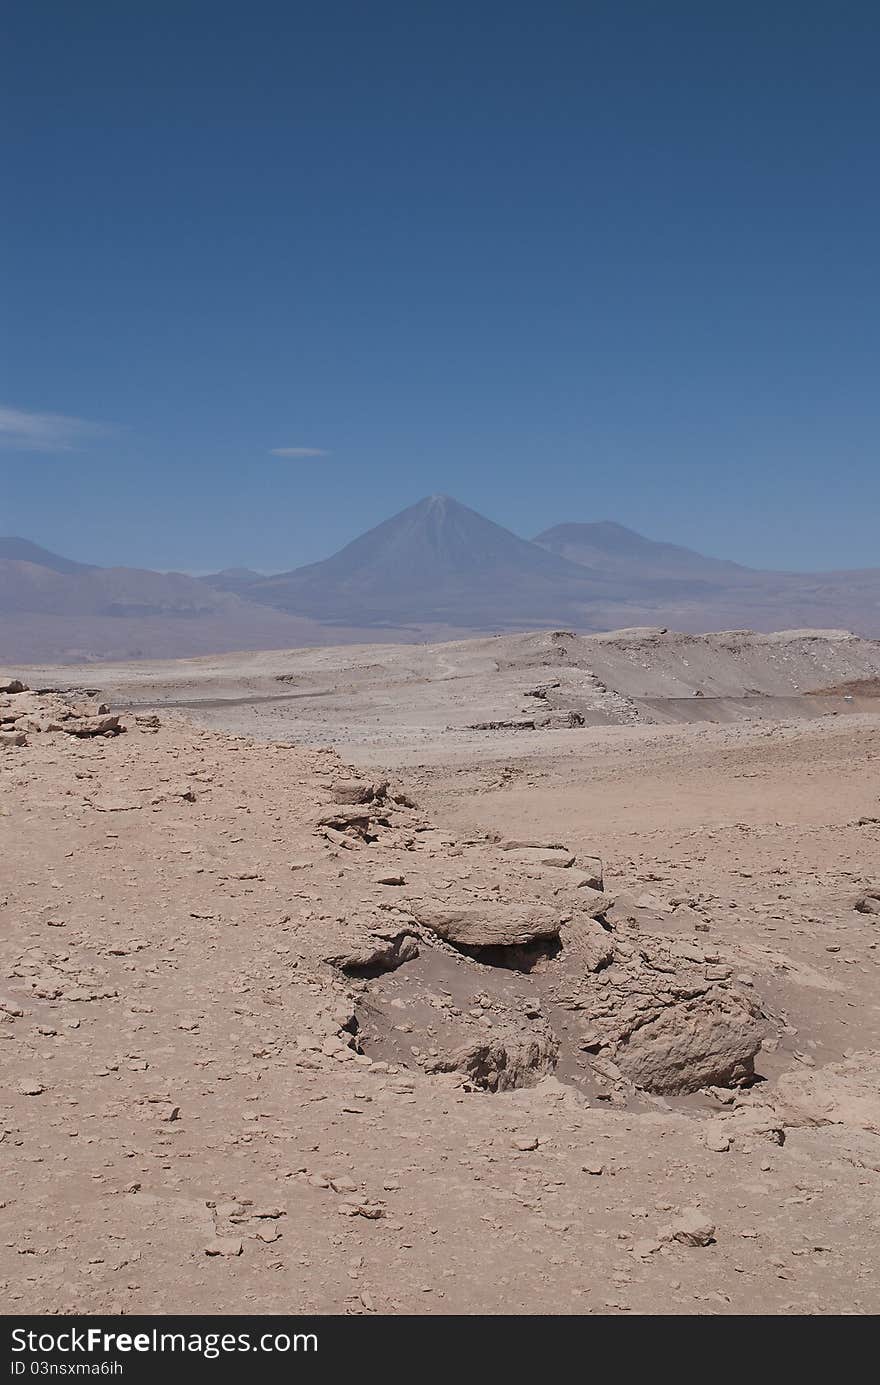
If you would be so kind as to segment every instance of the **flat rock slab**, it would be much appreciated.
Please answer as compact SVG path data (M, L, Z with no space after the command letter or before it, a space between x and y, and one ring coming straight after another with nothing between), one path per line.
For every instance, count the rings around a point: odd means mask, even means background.
M410 906L414 918L446 941L456 944L475 947L516 946L542 940L551 940L558 937L562 921L559 911L541 905L486 902L458 905L428 901L414 901Z
M353 939L347 947L325 959L331 965L341 970L355 972L375 968L381 970L392 970L419 955L418 939L404 930L394 933L374 934Z
M562 849L535 847L517 847L508 850L507 855L518 864L545 867L552 867L569 868L574 865L575 855Z

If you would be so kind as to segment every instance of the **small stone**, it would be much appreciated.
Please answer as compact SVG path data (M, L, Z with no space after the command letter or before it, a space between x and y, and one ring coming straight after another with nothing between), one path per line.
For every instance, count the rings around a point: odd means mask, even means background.
M22 1078L17 1085L17 1090L20 1095L29 1096L37 1096L41 1094L45 1091L45 1087L39 1080L30 1078Z
M204 1247L204 1252L207 1256L232 1257L241 1255L243 1251L243 1244L240 1239L230 1236L218 1236Z
M600 857L578 857L577 865L580 876L587 877L579 882L598 891L604 891L604 880L603 863Z
M234 1201L230 1201L216 1204L214 1209L216 1217L221 1220L228 1220L241 1214L244 1210L241 1203Z
M669 1228L669 1238L687 1246L696 1247L706 1247L714 1240L716 1227L712 1221L698 1208L688 1208L683 1210L680 1216Z
M360 1216L369 1219L378 1219L384 1217L384 1210L381 1205L364 1200L357 1201L352 1199L348 1199L337 1206L339 1214L351 1217Z
M536 1136L531 1135L529 1136L518 1136L513 1138L511 1142L512 1149L522 1152L529 1152L538 1148L539 1141Z

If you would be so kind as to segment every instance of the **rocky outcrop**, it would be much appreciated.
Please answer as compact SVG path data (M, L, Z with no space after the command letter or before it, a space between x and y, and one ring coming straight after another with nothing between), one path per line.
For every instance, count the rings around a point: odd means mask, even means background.
M694 1091L707 1084L724 1085L748 1080L765 1030L760 1007L744 989L731 980L729 970L691 943L686 960L676 950L675 943L645 932L625 915L611 920L611 911L598 920L578 915L561 930L562 951L556 965L566 973L566 1004L589 1018L595 1051L613 1062L627 1081L647 1091L668 1094Z
M556 1067L558 1044L550 1037L536 1038L504 1039L498 1038L478 1041L465 1046L450 1054L433 1058L425 1067L428 1072L461 1072L479 1089L497 1092L533 1085Z
M104 703L69 702L61 693L30 691L19 679L0 679L0 732L6 745L24 745L28 742L20 737L29 733L61 732L80 738L117 735L125 730L118 714L113 714ZM10 736L19 738L10 741Z
M442 1018L443 1044L432 1047L429 1071L523 1070L527 1060L511 1057L506 1067L497 1060L499 1052L533 1054L532 1044L546 1040L548 1052L564 1052L566 1061L592 1081L596 1074L619 1089L674 1094L750 1080L764 1030L760 1007L719 962L695 941L668 940L646 931L638 910L613 909L614 897L581 879L602 880L601 861L591 873L578 870L582 860L559 843L470 841L440 850L428 830L410 837L406 873L383 873L377 878L397 884L400 894L383 906L409 920L428 960L433 949L452 948L465 965L527 974L535 999L523 1012L540 1016L558 1010L578 1015L580 1023L561 1040L550 1027L536 1035L534 1020L525 1021L501 986L494 991L491 1032L485 1032L486 1010L474 1017L463 1011L454 1025ZM370 937L327 955L351 976L398 966L407 956L395 950L394 933L383 932L378 945L375 926ZM337 820L377 834L361 848L374 853L397 837L388 791L379 802L338 807ZM490 1091L512 1079L480 1083ZM388 826L370 815L378 810Z

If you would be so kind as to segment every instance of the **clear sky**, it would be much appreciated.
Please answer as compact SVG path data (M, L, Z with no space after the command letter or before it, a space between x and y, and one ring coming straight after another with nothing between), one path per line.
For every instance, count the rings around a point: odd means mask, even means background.
M444 490L528 537L555 522L611 518L658 537L761 566L880 566L880 293L880 9L874 0L540 0L249 0L27 0L4 14L0 527L82 560L197 570L240 564L275 570L315 559L424 494Z

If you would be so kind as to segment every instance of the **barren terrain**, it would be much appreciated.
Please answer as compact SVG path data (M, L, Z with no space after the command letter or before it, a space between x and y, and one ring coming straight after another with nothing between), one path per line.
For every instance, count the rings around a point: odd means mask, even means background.
M689 637L636 630L580 639L558 631L428 646L297 650L101 668L8 670L38 691L1 691L0 1045L3 1171L0 1287L11 1311L784 1314L876 1313L880 1174L880 1017L876 981L880 891L880 645L831 632Z

